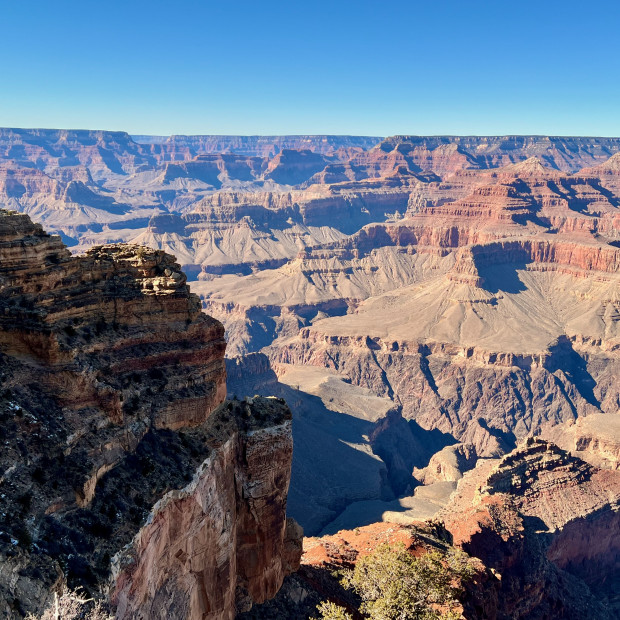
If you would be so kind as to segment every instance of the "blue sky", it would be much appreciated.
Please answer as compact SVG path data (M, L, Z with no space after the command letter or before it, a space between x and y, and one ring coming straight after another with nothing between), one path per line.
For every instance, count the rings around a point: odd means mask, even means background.
M0 0L0 126L95 128L154 134L187 133L257 134L332 133L377 135L406 134L499 134L620 135L620 11L616 1L578 2L573 1L379 0L198 1L184 0Z

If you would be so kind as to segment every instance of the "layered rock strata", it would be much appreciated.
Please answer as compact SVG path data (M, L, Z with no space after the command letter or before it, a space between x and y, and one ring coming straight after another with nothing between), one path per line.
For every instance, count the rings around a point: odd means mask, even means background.
M599 414L593 414L569 423L543 428L539 437L551 441L568 452L601 469L620 469L620 415L610 416Z
M229 356L264 351L276 367L311 364L341 374L341 378L392 403L396 412L377 425L382 442L368 462L374 472L384 471L396 495L412 487L412 467L424 468L430 455L406 457L400 430L413 428L439 433L447 439L437 449L455 441L473 444L477 456L494 457L511 450L519 440L547 425L571 421L595 413L615 414L620 404L618 383L620 202L618 139L533 137L391 137L372 149L364 140L191 137L134 141L122 133L14 131L0 135L0 201L54 226L82 250L96 243L130 239L174 253L193 279L208 312L226 324ZM322 405L290 390L291 396L326 414ZM340 496L363 499L349 489ZM304 499L307 494L295 488L293 496ZM361 436L359 446L373 443Z
M291 415L281 400L257 398L241 402L233 401L216 412L202 430L210 433L203 444L211 453L198 467L190 483L185 487L167 493L155 504L145 522L129 545L112 558L111 597L118 619L185 618L217 619L232 618L237 611L243 611L274 596L286 575L296 570L299 564L302 532L293 520L286 520L286 503L292 455Z
M158 613L194 618L232 618L236 610L275 594L286 572L296 568L299 532L285 517L292 449L290 413L282 401L258 399L221 405L226 397L223 325L201 312L199 299L189 291L185 276L172 256L143 247L118 245L95 248L83 257L72 257L59 238L48 235L26 216L2 211L0 215L0 426L4 446L0 453L0 608L4 616L18 618L30 611L40 612L61 582L110 596L119 617L161 617ZM167 593L166 605L157 596L157 591Z
M500 618L568 617L616 618L618 610L616 596L619 572L620 550L617 533L620 522L620 475L616 472L600 470L566 453L553 444L539 439L531 439L497 462L484 463L465 475L451 501L440 514L454 538L454 543L478 558L500 578Z

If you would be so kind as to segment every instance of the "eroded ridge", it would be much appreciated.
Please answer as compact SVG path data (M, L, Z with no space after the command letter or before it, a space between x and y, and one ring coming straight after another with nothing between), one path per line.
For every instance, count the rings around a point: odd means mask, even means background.
M84 257L72 257L58 237L50 236L26 216L4 211L0 213L0 424L3 446L0 456L0 607L5 617L20 617L29 611L40 612L62 581L111 598L120 617L151 617L152 606L165 607L154 593L159 587L169 595L169 613L199 614L193 617L225 618L277 592L285 573L298 562L300 532L285 516L292 450L290 413L283 401L271 399L225 402L224 327L201 311L199 299L189 291L184 273L171 255L139 246L111 245L91 249Z

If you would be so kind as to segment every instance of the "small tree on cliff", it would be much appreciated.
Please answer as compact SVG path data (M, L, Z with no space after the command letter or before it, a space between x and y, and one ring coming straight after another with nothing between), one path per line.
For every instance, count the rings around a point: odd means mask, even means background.
M338 605L330 601L324 601L317 606L321 620L352 620L352 616L348 613L345 608Z
M474 572L465 553L452 551L445 553L432 551L420 557L413 557L402 544L393 547L385 543L370 554L357 562L354 570L345 577L345 587L353 588L362 600L360 611L371 620L433 620L439 618L455 619L460 617L457 607L457 599L462 583L472 577ZM338 611L326 607L321 613L329 612L333 614L322 616L324 620L337 620L347 617L334 615Z

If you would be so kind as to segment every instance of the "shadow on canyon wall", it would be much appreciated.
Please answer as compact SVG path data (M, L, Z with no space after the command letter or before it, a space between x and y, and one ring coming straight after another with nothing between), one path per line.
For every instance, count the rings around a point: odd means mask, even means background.
M332 409L318 396L279 382L267 356L261 352L227 360L228 384L228 395L241 394L275 396L285 399L292 411L294 447L292 474L288 500L288 513L304 527L306 535L315 535L323 531L353 503L377 500L386 504L369 505L368 509L360 510L354 528L380 520L383 510L406 511L396 501L400 497L411 494L416 484L412 475L413 467L425 467L432 455L443 447L457 442L454 438L437 430L427 431L414 422L405 420L395 407L386 416L374 422Z

